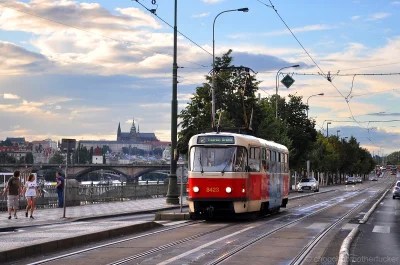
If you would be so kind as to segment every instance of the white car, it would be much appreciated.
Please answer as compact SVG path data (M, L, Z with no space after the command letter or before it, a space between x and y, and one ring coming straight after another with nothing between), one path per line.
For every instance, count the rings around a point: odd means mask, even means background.
M302 192L306 190L310 191L319 192L319 182L314 178L302 178L298 184L297 184L296 188L298 192Z

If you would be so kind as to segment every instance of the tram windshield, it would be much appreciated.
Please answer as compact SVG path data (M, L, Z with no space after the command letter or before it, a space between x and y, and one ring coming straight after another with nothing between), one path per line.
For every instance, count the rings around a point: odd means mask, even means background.
M191 171L196 172L241 172L245 171L245 168L247 160L247 152L245 147L229 146L218 147L206 146L193 146L190 151L190 167Z

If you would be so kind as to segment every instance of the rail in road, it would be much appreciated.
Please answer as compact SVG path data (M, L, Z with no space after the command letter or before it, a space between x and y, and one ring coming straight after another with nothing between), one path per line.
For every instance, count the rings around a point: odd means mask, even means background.
M53 264L84 264L96 257L101 256L101 264L154 264L185 263L189 261L194 264L217 264L221 263L232 264L236 259L238 252L242 257L245 252L252 249L259 242L267 240L276 242L279 233L289 233L284 231L300 225L313 223L313 219L329 215L331 211L335 215L330 217L333 221L317 231L312 230L303 246L295 255L292 250L291 256L285 259L293 264L299 264L323 237L331 230L342 222L359 208L361 204L377 193L367 191L384 185L379 182L368 185L364 184L354 188L344 188L340 191L322 194L317 197L312 196L296 199L296 205L281 213L263 218L254 222L231 222L227 223L191 222L119 241L115 241L92 248L69 253L30 264L41 264L46 263ZM138 251L142 245L149 245L145 251ZM279 241L286 241L283 236ZM75 257L79 255L79 263ZM131 252L137 252L133 256ZM278 260L273 260L273 264Z

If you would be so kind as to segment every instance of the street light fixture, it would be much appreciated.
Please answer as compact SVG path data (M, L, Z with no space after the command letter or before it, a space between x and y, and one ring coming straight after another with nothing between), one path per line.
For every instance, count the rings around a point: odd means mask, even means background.
M229 12L233 12L237 11L242 12L247 12L250 10L247 8L238 8L240 9L235 9L223 11L218 14L214 19L213 26L213 66L212 85L212 127L214 127L215 113L215 104L216 106L215 100L216 102L215 95L216 86L215 79L215 24L216 20L221 14Z
M326 136L328 139L328 134L329 128L328 127L330 123L331 125L331 122L327 122L327 136Z
M284 67L278 70L276 77L276 118L278 118L278 89L279 85L278 78L280 71L287 68L293 68L291 67L295 68L300 66L298 65L294 65L290 66Z
M318 96L324 96L324 93L318 93L320 94L315 94L308 97L307 102L307 106L308 107L310 107L309 106L308 102L311 97ZM307 117L308 119L308 108L307 108Z

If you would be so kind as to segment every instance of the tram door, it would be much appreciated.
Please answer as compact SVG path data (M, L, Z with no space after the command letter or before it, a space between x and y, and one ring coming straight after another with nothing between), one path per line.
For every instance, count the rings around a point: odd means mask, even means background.
M276 206L279 206L281 201L282 195L282 178L283 174L282 167L282 154L278 152L277 153L277 168L276 191L276 202L278 205Z
M271 157L270 155L271 160L270 162L271 166L271 170L270 187L270 203L269 201L270 208L278 207L277 206L277 178L277 169L278 165L277 160L276 151L271 151Z

